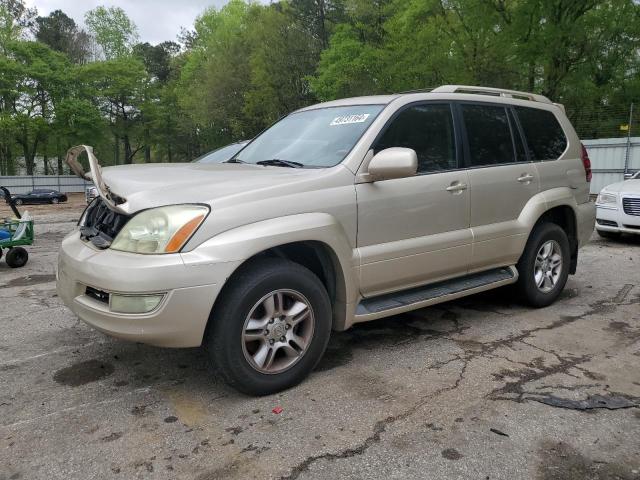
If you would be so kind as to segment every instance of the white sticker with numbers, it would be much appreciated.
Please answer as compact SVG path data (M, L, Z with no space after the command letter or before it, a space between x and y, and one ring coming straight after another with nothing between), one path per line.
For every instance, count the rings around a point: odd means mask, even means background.
M345 115L334 118L330 125L331 126L347 125L348 124L362 123L366 121L370 114L353 114L349 115Z

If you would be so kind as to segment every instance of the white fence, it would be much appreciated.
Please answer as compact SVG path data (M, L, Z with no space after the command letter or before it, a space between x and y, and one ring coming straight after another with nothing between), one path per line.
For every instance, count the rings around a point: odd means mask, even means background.
M593 174L593 179L591 183L591 194L597 194L606 185L620 181L624 179L625 160L628 152L628 168L631 173L640 170L640 137L632 137L628 146L626 138L614 138L591 140L583 140L582 142L586 147L592 164Z
M626 138L615 138L591 140L582 140L587 149L592 163L593 173L593 179L591 185L591 194L597 194L606 185L622 180L624 176L625 160L628 154L628 165L629 171L634 172L640 170L640 137L632 137L628 146ZM0 185L7 187L13 193L25 193L38 188L51 188L65 193L76 192L84 192L91 183L72 175L55 175L41 176L0 176Z
M46 176L42 176L0 176L0 185L9 189L11 193L26 193L36 189L54 189L63 193L84 192L88 186L93 184L74 175L52 175Z

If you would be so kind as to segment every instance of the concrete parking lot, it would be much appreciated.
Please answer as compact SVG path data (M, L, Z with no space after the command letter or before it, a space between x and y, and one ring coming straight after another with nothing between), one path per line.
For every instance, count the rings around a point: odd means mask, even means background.
M205 357L200 349L170 350L110 339L86 326L63 307L55 293L56 252L61 239L73 227L81 212L82 198L73 198L69 205L29 207L36 219L36 244L28 250L31 256L28 266L13 271L0 261L0 479L249 479L253 478L320 479L640 479L640 408L633 406L640 401L640 239L603 240L595 236L581 254L577 275L571 277L561 300L551 307L536 311L517 304L508 290L500 290L358 326L347 332L334 334L325 358L317 370L300 386L275 396L252 398L236 393L211 376ZM564 400L589 400L598 408L578 410Z

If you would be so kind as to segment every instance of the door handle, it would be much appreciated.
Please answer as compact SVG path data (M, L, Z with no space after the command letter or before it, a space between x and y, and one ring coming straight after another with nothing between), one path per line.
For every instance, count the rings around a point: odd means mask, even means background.
M453 182L450 186L446 188L446 191L456 194L456 193L460 193L468 188L467 184L462 183L458 182Z
M534 178L533 175L526 173L524 174L522 174L517 180L518 182L527 184L531 182Z

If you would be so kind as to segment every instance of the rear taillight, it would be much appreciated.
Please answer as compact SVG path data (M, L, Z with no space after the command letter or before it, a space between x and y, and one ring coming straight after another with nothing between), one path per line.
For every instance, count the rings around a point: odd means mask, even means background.
M587 150L583 144L581 144L581 151L582 149L581 157L585 171L586 177L586 181L590 183L592 179L592 175L591 162L589 158Z

